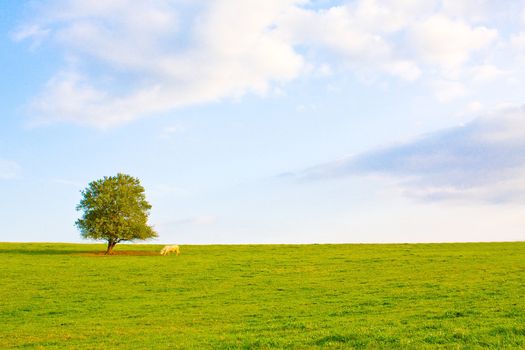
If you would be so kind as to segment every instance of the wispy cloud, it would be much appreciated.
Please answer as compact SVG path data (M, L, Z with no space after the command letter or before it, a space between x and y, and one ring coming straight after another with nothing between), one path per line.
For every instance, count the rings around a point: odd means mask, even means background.
M34 49L39 46L42 42L44 40L48 37L50 33L50 29L44 29L40 26L36 24L32 24L24 26L17 29L11 33L12 40L19 42L25 40L31 40L32 43L31 46Z
M518 200L525 200L525 107L515 107L496 111L461 126L421 136L420 138L403 144L396 145L316 166L294 175L302 179L319 179L334 178L346 176L375 175L385 176L396 179L407 195L426 200L459 199L471 199L498 202Z

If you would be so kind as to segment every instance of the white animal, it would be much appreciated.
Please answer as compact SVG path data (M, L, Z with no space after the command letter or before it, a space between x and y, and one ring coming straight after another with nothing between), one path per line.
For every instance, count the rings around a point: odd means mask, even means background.
M161 255L167 255L172 253L176 253L177 257L180 253L180 247L177 245L172 245L170 246L165 246L160 252Z

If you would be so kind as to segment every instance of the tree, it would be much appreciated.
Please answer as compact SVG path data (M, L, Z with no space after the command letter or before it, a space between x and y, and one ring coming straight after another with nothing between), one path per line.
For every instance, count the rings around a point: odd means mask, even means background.
M151 205L146 201L144 188L140 184L139 180L129 175L119 173L115 176L106 177L89 183L88 187L81 192L82 198L76 209L83 212L83 216L74 223L80 231L82 237L87 239L104 240L108 242L106 254L111 254L116 244L123 241L144 240L150 238L157 237L157 233L147 223L149 212Z

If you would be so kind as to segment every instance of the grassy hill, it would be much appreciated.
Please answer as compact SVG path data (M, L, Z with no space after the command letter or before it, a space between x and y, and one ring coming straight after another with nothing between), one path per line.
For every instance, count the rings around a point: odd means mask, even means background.
M1 243L0 251L0 348L99 349L125 348L134 349L206 349L264 349L268 348L317 349L384 348L388 349L525 348L525 243L350 245L269 245L183 246L180 257L157 255L161 245L119 245L116 257L99 255L105 248L101 245L71 244L23 244Z

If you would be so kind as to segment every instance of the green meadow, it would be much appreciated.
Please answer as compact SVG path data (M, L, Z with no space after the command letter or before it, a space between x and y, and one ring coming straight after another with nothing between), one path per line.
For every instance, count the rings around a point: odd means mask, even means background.
M515 243L340 245L233 245L181 246L181 256L159 256L160 245L117 245L115 256L100 256L106 246L94 244L48 244L0 243L0 349L22 348L37 349L359 349L525 349L525 242Z

